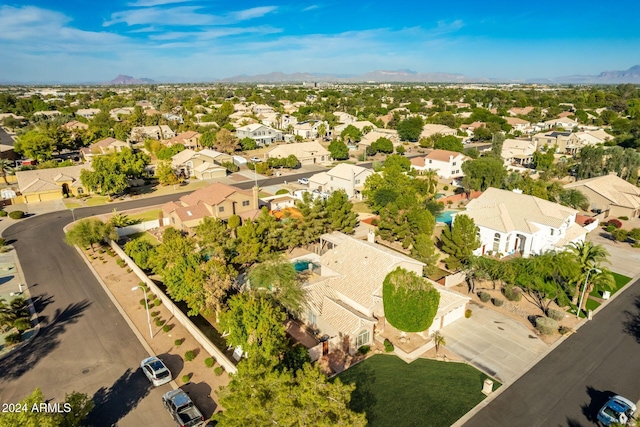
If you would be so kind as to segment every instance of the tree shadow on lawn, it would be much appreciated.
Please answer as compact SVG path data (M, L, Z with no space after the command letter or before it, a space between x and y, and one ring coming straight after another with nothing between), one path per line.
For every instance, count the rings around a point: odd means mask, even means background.
M98 427L102 426L109 427L115 425L132 410L149 394L152 386L148 380L142 373L140 369L134 369L128 368L114 383L110 388L101 387L94 395L93 400L95 404L95 409L88 415L87 424Z
M355 390L352 392L349 407L353 411L366 414L368 424L372 424L376 417L375 410L377 402L376 394L374 390L376 386L376 373L367 365L359 364L341 374L338 378L345 384L352 384L356 386Z
M634 339L640 344L640 296L637 296L634 301L635 308L636 308L635 313L628 311L623 312L627 317L623 323L623 331L634 337Z
M19 378L33 367L60 344L60 336L66 329L67 325L76 323L83 313L91 304L87 299L77 303L71 304L63 310L57 309L50 322L45 317L38 334L32 341L23 347L11 353L3 359L0 369L0 378L10 380ZM51 303L53 299L45 294L35 303L36 307Z
M598 390L590 386L587 386L587 393L591 399L589 404L587 406L586 404L582 405L582 409L583 413L588 420L592 422L597 422L597 415L600 410L609 399L611 397L615 395L615 393L611 391L604 391Z

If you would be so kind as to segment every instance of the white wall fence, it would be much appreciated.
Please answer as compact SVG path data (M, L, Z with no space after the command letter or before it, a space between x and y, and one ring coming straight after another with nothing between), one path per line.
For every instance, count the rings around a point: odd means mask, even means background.
M464 282L466 279L466 274L463 272L459 272L446 276L445 276L443 285L447 288L452 287Z
M152 229L158 228L164 225L168 225L170 220L169 218L163 218L161 219L153 220L140 223L125 227L116 228L119 237L146 231Z
M224 369L230 373L236 373L238 368L229 360L225 354L212 343L173 302L128 256L124 252L114 241L111 241L111 246L114 250L126 263L131 270L149 287L150 291L158 297L179 323L183 325L187 330L211 356L213 356ZM139 226L149 223L155 222L157 224L158 220L136 225ZM131 233L122 233L123 235Z

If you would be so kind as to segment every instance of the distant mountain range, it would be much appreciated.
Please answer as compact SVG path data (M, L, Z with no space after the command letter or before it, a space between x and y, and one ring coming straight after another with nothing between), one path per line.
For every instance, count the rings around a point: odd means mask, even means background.
M178 76L161 76L154 79L146 78L136 78L126 75L119 75L112 80L105 82L86 82L77 84L120 85L131 85L165 83L296 83L307 82L364 83L368 82L379 83L496 83L589 84L614 84L631 83L640 84L640 65L635 65L627 70L621 71L604 71L597 75L573 75L551 78L534 78L522 80L503 78L472 77L461 74L440 72L422 73L410 70L377 70L358 75L299 72L287 74L280 72L272 72L267 74L251 75L239 75L221 79L201 78L197 79ZM0 81L0 84L61 84L58 82L18 82Z

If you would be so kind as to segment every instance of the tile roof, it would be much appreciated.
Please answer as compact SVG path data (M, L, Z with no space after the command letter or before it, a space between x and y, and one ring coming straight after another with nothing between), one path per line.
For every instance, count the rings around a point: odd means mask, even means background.
M299 159L311 156L326 156L330 154L328 150L324 148L321 144L316 141L309 142L279 145L268 151L267 155L278 155L284 158L290 155L294 155Z
M577 214L576 210L532 196L494 188L489 188L479 197L469 202L464 213L475 221L476 225L503 232L520 231L531 233L538 231L537 224L559 228L568 217Z
M52 190L55 188L61 188L61 186L56 184L56 179L60 180L62 175L66 176L74 182L80 182L80 172L84 169L90 170L90 164L85 164L57 168L39 169L24 171L17 171L16 176L21 193L35 193L35 192ZM45 185L46 182L51 185Z
M602 176L578 181L563 186L567 189L584 186L601 195L615 205L636 209L640 206L640 188L628 182L614 174L610 174Z
M452 156L454 160L457 157L462 157L462 160L467 160L468 158L461 153L452 151L436 149L426 155L425 158L444 162L449 162Z
M356 176L363 172L370 171L370 170L360 166L343 163L341 163L326 172L327 175L349 180L354 176ZM373 173L373 171L370 172Z
M377 322L374 318L364 315L338 299L333 299L325 296L323 300L322 310L321 314L322 318L341 332L347 335L352 335L356 334L361 330L365 323L375 324Z
M213 206L217 205L226 199L227 197L236 192L239 192L253 196L251 191L244 190L218 182L216 182L208 186L200 189L199 189L188 195L181 197L180 200L185 206L193 206L202 202L208 205Z

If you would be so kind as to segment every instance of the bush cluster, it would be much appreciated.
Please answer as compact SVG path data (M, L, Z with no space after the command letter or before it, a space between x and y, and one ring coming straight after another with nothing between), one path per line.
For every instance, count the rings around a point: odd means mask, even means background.
M559 333L563 335L565 335L571 332L572 330L572 328L565 326L561 326L559 329Z
M629 220L628 216L619 216L618 219L621 220Z
M215 360L211 357L209 357L205 359L205 366L209 368L213 367L215 363Z
M176 346L180 346L184 341L186 339L182 338L181 339L177 339L174 341L174 345Z
M8 214L9 213L3 210L0 210L0 217L6 217Z
M9 218L14 219L20 219L24 217L24 212L22 211L13 211L8 214Z
M490 294L486 292L480 291L479 293L478 291L478 296L481 301L486 303L487 302L491 300L491 296Z
M363 355L366 355L370 350L370 346L366 345L364 345L358 348L358 352Z
M192 350L188 350L185 354L184 358L185 358L186 361L193 361L195 358L195 352Z
M471 309L467 309L466 311L465 309L465 318L470 318L472 315L472 311Z
M505 301L499 298L492 298L492 303L495 305L493 306L499 307L503 305Z
M393 352L394 350L394 345L387 339L385 339L384 343L385 351L388 352Z
M521 300L522 298L522 293L519 287L509 286L503 289L503 293L507 299L508 300L513 302L517 302Z
M536 328L541 334L546 335L552 335L558 330L558 326L557 321L551 318L547 317L538 317L536 320Z
M173 329L173 325L167 324L162 327L162 328L164 332L168 332L172 330L170 329Z
M187 383L189 382L191 378L191 374L186 374L182 376L182 379L181 377L183 383Z
M126 262L122 259L121 258L116 261L117 265L118 265L122 268L124 268L126 266Z
M622 223L620 220L614 219L612 219L607 222L603 224L606 226L610 226L609 225L613 226L618 229L622 227Z
M217 366L219 367L214 368L214 372L216 376L221 376L223 374L224 370L222 366Z
M22 340L22 334L18 332L17 333L13 333L6 335L4 340L6 345L10 346L13 345L20 343Z
M566 313L561 310L553 309L548 309L547 312L547 316L556 321L560 321L564 319Z

